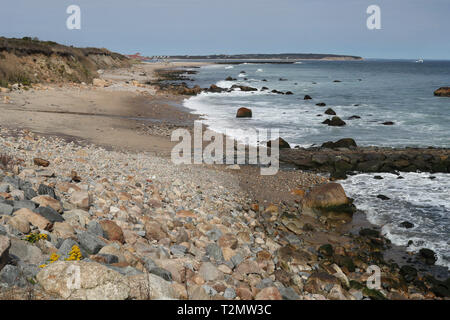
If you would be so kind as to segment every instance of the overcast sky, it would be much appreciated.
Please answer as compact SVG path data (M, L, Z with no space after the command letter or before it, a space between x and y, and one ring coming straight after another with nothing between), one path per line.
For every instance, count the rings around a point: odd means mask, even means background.
M357 55L369 58L401 58L450 59L450 0L123 0L119 1L113 0L7 0L0 5L0 35L8 37L35 36L39 38L76 46L91 46L104 47L122 53L140 52L146 55L237 53L329 53ZM67 7L72 4L80 5L81 11L81 30L70 30L66 29ZM373 3L381 7L381 30L370 30L366 27L367 7Z

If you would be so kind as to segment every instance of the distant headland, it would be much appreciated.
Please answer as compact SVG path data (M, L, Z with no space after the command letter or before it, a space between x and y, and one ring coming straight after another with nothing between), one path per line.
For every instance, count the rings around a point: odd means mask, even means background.
M255 60L262 61L266 60L271 61L282 61L291 62L299 60L338 60L342 61L353 60L363 60L363 58L358 56L327 54L299 53L285 53L281 54L242 54L228 55L224 54L204 55L187 55L169 56L168 59L196 60Z

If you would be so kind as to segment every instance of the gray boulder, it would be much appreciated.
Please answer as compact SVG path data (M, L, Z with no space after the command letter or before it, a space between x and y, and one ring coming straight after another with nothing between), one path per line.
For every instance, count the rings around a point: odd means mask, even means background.
M97 236L91 233L87 232L83 232L83 233L78 234L78 240L81 246L90 254L97 254L100 250L102 248L107 245L104 241L100 240Z
M39 207L33 210L33 211L39 214L48 220L53 223L58 222L63 222L65 221L61 214L60 215L57 211L50 207Z

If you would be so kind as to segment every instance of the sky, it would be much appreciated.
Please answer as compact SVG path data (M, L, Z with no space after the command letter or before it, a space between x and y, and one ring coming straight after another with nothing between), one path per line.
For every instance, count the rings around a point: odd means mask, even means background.
M0 36L20 38L26 36L82 47L102 47L125 54L140 52L145 55L269 53L325 53L354 55L370 58L416 59L421 57L427 59L450 59L450 44L448 32L450 28L450 0L120 0L15 0L3 2L0 8ZM66 26L66 21L69 16L66 12L69 5L78 5L81 10L81 30L69 30ZM370 5L379 5L381 12L381 30L371 30L367 28L366 21L369 16L366 11Z

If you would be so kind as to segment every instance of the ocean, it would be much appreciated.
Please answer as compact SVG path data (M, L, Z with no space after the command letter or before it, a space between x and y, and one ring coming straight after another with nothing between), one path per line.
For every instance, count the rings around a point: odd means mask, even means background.
M218 133L228 129L241 129L246 128L265 129L276 128L280 130L280 136L293 146L308 147L343 138L354 138L359 146L415 147L450 147L450 98L433 96L433 92L440 87L450 85L450 61L427 61L420 63L410 60L366 60L362 61L304 61L293 64L271 64L259 63L209 65L201 67L196 75L189 75L200 87L208 87L212 84L228 89L235 84L261 88L266 87L270 90L256 92L204 93L184 101L184 106L203 116L202 122ZM357 174L341 182L349 196L356 199L356 206L365 211L369 221L381 227L383 232L394 244L405 245L412 240L408 250L416 252L421 248L433 249L438 255L437 265L450 267L450 174L400 173L405 179L399 180L394 174L378 174ZM343 127L332 127L322 124L324 120L332 117L323 113L330 107L347 125ZM238 107L252 108L253 117L249 119L239 119L235 117ZM400 223L405 221L413 223L414 227L410 229L401 228ZM282 92L291 91L293 95L282 95L269 92L274 89ZM378 194L387 195L391 200L384 201L377 198ZM384 180L375 180L373 175L382 175ZM319 107L316 103L325 103L326 107ZM305 95L311 96L312 100L304 100ZM393 125L383 125L384 122L393 122ZM226 81L227 76L237 80ZM242 142L244 137L234 136Z

